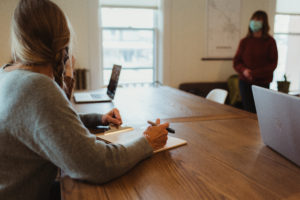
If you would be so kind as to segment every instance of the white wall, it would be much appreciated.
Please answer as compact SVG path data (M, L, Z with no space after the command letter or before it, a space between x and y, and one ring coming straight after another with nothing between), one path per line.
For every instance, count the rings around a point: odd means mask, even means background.
M166 14L170 16L167 22L170 31L168 31L169 37L168 45L165 46L164 63L164 83L173 87L178 87L180 83L187 82L203 82L226 81L229 76L235 73L232 66L233 65L232 61L202 61L201 58L205 56L205 32L206 4L206 0L190 0L186 1L178 0L166 0L169 7ZM247 32L249 20L254 11L259 9L264 10L269 14L271 29L273 29L275 4L276 0L241 0L241 14L241 37L245 36Z
M53 0L66 14L71 22L73 28L75 33L75 40L74 53L76 57L76 63L80 67L86 68L89 64L89 53L88 55L89 44L88 33L89 35L88 28L89 27L88 20L88 0Z
M0 66L1 66L9 61L10 61L10 35L10 24L13 11L17 3L17 1L15 0L1 0L0 3Z
M70 20L74 30L76 38L75 39L74 53L76 58L76 68L83 68L88 69L88 89L96 89L100 87L102 82L100 58L100 40L99 38L100 34L98 20L98 0L52 0L64 11Z
M99 81L100 73L99 67L90 67L93 66L99 66L99 52L98 21L97 11L98 5L98 0L52 0L59 5L61 9L65 12L70 20L76 35L74 52L76 59L76 68L93 68L89 72L90 77L92 75L94 81L87 84L92 88L96 88L100 85ZM7 63L10 59L10 24L13 11L17 4L19 0L0 0L0 47L0 65Z
M234 71L232 67L232 61L202 61L201 59L205 53L205 32L206 0L164 0L164 9L167 11L164 17L166 23L165 26L163 60L161 68L163 69L163 80L164 84L174 87L178 87L180 83L187 82L202 82L225 81ZM90 88L96 88L100 86L101 80L100 56L99 41L98 18L96 13L97 9L97 0L54 0L67 14L73 26L76 36L75 54L77 58L77 67L88 68L92 77ZM10 53L9 31L11 16L18 0L0 0L0 65L9 61ZM276 0L242 0L241 17L242 37L246 34L249 20L254 11L261 9L268 12L272 28Z

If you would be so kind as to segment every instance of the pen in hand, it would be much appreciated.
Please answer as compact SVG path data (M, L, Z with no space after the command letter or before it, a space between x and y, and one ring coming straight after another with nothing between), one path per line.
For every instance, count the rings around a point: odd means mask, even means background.
M175 130L171 128L167 127L166 130L170 133L171 133L175 134ZM157 126L157 124L151 121L147 121L150 125L155 126Z

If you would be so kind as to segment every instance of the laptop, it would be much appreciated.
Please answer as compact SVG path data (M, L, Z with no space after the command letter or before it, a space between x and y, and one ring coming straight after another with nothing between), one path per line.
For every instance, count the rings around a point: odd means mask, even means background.
M121 70L122 67L119 65L114 65L112 71L108 87L107 88L106 93L105 94L105 90L92 92L75 92L74 95L74 99L75 103L82 103L101 102L109 102L113 100L116 92L116 90L118 83Z
M279 92L263 88L256 86L252 86L253 93L257 112L260 130L262 139L265 144L283 156L300 166L300 102L300 98Z

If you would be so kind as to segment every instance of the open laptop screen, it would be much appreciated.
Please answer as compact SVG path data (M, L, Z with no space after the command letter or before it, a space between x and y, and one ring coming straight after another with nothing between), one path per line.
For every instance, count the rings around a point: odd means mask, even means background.
M122 67L118 65L114 65L113 67L111 76L109 84L107 88L107 95L112 99L114 99L115 94L119 79L121 68Z

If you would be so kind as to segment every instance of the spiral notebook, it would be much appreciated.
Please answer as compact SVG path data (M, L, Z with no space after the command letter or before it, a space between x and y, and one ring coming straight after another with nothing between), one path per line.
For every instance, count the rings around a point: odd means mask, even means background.
M99 140L100 139L108 143L123 144L129 143L131 141L141 136L144 131L145 130L141 128L135 129L131 127L121 127L119 128L111 128L110 130L106 131L103 133L95 133L95 134ZM185 140L171 136L168 136L168 139L166 145L162 148L155 151L153 152L155 153L174 148L187 144Z

